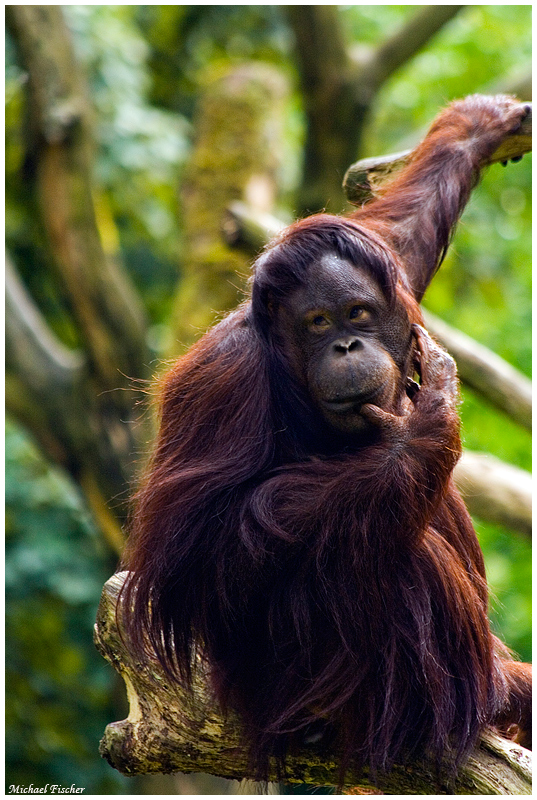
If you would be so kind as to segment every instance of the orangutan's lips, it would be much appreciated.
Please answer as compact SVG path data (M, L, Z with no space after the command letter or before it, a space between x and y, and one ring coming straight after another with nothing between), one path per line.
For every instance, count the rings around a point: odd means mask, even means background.
M321 401L324 408L332 413L347 413L347 412L355 409L357 405L361 405L362 401L361 398L351 398L346 400L326 401Z
M335 399L333 400L323 400L322 403L323 407L329 412L339 414L344 414L353 411L357 413L362 405L369 402L379 395L379 389L377 388L376 390L365 395L359 395Z

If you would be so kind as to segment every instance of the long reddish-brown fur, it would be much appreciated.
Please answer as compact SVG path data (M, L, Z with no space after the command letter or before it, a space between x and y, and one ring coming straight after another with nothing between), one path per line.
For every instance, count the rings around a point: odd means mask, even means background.
M529 693L528 667L513 662L491 632L487 617L487 589L481 552L468 514L451 478L460 450L457 412L425 391L417 393L411 433L404 443L365 437L358 447L336 450L285 358L281 332L272 324L268 297L285 297L307 283L311 267L324 253L334 252L371 272L391 303L403 305L412 324L422 321L417 303L438 266L482 164L524 114L511 99L473 97L452 105L439 116L409 165L383 195L347 219L318 214L289 227L262 255L254 271L252 298L205 335L166 375L160 390L160 431L151 464L136 499L130 543L124 565L130 572L124 595L127 633L140 654L152 647L173 678L189 683L194 655L199 652L210 666L216 700L240 713L251 756L260 777L266 776L271 756L282 762L289 747L306 738L321 723L334 738L343 767L351 762L385 770L397 760L425 753L457 763L469 750L484 726L498 721L505 729L526 719ZM402 393L412 358L410 340L399 368Z

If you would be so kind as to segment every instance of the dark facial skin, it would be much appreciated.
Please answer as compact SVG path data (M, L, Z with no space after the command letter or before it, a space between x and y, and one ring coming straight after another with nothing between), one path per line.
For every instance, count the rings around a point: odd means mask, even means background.
M278 311L278 326L283 335L287 356L294 371L307 390L313 403L331 429L349 435L362 433L370 424L361 413L361 405L368 403L398 414L404 414L408 399L403 391L406 375L402 375L412 340L411 327L404 309L397 304L392 308L375 279L365 270L334 254L328 254L311 267L308 285L298 289Z

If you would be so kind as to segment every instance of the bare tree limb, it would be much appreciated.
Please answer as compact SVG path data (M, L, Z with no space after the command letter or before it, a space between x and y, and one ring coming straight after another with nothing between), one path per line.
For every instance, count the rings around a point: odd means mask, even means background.
M345 167L356 157L358 141L361 135L363 113L356 103L357 73L346 49L338 6L320 5L290 5L283 7L295 38L295 49L305 113L307 122L302 184L299 191L299 206L302 211L316 211L327 205L342 204L343 199L339 185L339 176L343 174Z
M135 467L133 455L139 448L149 421L135 408L142 394L135 382L146 377L149 360L145 339L145 322L139 297L119 263L105 256L96 223L92 178L92 114L83 78L75 59L71 39L59 6L12 6L7 7L6 18L19 52L21 62L28 73L28 109L33 141L32 154L38 204L57 281L76 321L81 338L81 353L72 353L57 340L12 269L8 265L7 308L7 363L6 394L8 410L31 432L47 456L67 470L80 485L99 524L112 547L119 553L123 542L121 523L126 513L126 499Z
M284 9L295 36L300 67L302 86L307 89L306 98L310 109L311 92L316 92L318 88L340 83L349 64L349 58L340 20L340 13L337 6L329 5L303 5L301 6L285 6Z
M80 382L85 366L85 359L82 353L68 349L57 338L52 332L30 297L15 270L9 254L5 254L6 322L6 342L8 350L12 353L11 361L20 363L20 370L28 375L28 381L36 391L40 391L49 384L55 387L59 394L64 386L72 387Z
M526 471L506 463L491 455L465 451L455 469L454 478L471 514L481 519L503 525L512 530L516 530L529 536L532 534L532 475Z
M6 406L20 419L25 421L40 443L45 453L59 464L67 468L69 459L68 452L60 432L62 417L58 421L58 425L51 427L47 424L49 402L54 415L66 406L79 402L80 388L86 372L85 360L80 353L73 353L63 346L52 333L18 277L8 256L6 256L5 273L6 321ZM40 402L33 403L38 397ZM75 427L75 436L79 433Z
M125 385L123 376L140 377L146 373L145 323L138 298L126 275L118 265L105 257L97 228L92 193L91 165L92 147L91 112L84 82L76 61L70 37L60 6L14 6L8 7L7 18L25 68L29 74L30 118L37 140L37 184L41 213L51 247L54 262L83 335L90 368L106 392ZM117 404L122 405L121 393L116 393Z
M392 36L379 46L371 55L366 64L361 65L358 90L362 97L362 102L369 104L378 90L392 74L415 55L452 19L466 6L463 5L427 5L422 8Z
M118 630L116 611L118 594L127 573L121 573L112 577L104 587L95 627L95 641L99 650L121 675L126 683L130 712L127 719L108 725L100 746L101 755L115 768L127 775L161 772L204 772L230 778L253 777L241 739L239 721L230 713L224 720L213 701L202 663L196 665L194 694L190 695L180 685L171 685L155 658L149 655L143 664L132 655L128 643ZM372 782L367 770L358 775L349 770L345 784L371 791L375 787L388 794L531 794L531 753L491 732L486 734L451 786L439 786L434 774L434 766L423 762L396 769ZM305 746L301 751L289 757L286 782L328 785L337 783L338 753L326 752L323 747ZM347 793L362 793L351 790Z
M473 389L516 422L530 431L532 426L532 381L495 353L462 332L457 330L427 310L423 312L428 330L441 342L456 360L459 376L464 383Z
M10 258L6 255L6 409L26 427L39 444L44 454L79 481L108 541L116 552L122 551L123 537L119 523L123 510L116 507L115 516L106 508L106 501L125 490L127 477L132 470L132 455L134 426L125 426L114 416L101 414L86 360L81 353L70 351L54 335L16 273Z

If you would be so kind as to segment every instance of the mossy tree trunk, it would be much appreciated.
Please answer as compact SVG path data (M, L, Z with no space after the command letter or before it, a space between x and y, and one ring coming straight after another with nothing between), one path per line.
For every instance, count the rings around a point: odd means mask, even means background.
M177 351L189 345L223 313L233 309L243 297L251 266L251 259L240 251L227 245L222 234L222 222L228 205L233 201L245 199L260 211L269 211L273 208L278 190L278 174L281 164L283 113L287 86L278 71L268 65L252 63L229 69L209 81L197 108L194 147L181 187L184 240L183 271L176 298L173 323L174 336L178 341Z

